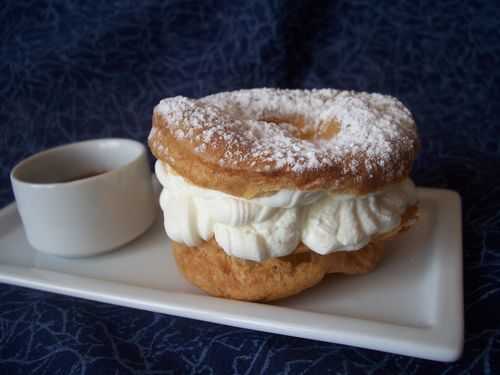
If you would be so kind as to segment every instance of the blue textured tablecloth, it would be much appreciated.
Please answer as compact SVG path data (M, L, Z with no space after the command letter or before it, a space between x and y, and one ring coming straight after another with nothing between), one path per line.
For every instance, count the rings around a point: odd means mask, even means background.
M429 374L500 373L500 68L500 8L495 1L277 1L42 1L2 0L0 10L0 206L13 200L8 175L11 166L28 155L58 144L97 137L121 136L146 141L153 106L163 97L175 95L201 96L217 91L260 86L295 87L329 87L380 92L397 96L414 112L424 145L413 174L416 184L458 190L463 198L466 340L462 360L450 364L428 361L349 347L234 328L56 295L0 284L0 374L151 374L190 373L211 374L234 373Z

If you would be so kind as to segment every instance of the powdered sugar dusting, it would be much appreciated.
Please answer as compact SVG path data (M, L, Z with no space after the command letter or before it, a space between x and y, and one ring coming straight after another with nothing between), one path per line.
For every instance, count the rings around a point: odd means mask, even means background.
M161 114L169 131L178 139L193 142L195 152L208 152L218 145L224 145L217 162L222 166L259 168L263 171L287 170L297 173L325 168L335 164L342 165L346 174L356 174L362 169L369 173L376 168L391 165L391 159L398 153L415 150L416 129L411 113L401 102L391 96L329 89L309 90L252 89L217 94L196 100L183 97L168 98L161 101L155 110ZM300 118L304 124L303 131L316 134L325 123L334 122L340 125L340 130L329 139L297 139L295 125L284 122L268 122L268 118L275 119ZM391 174L399 174L394 165Z

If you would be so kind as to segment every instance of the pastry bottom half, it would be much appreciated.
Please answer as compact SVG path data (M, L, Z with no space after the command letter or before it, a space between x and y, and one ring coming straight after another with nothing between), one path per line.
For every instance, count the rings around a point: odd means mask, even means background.
M249 301L271 301L294 295L319 283L327 274L336 273L353 275L362 274L372 271L384 257L384 242L410 227L416 220L418 212L417 206L408 209L402 218L400 226L390 232L379 236L362 248L355 251L339 251L325 255L321 255L312 251L301 243L292 254L282 257L273 258L260 262L251 261L227 255L214 239L206 241L195 247L190 247L173 241L173 250L177 265L189 281L209 294L214 296Z
M173 249L177 265L189 281L209 294L214 296L249 301L271 301L287 297L298 293L319 283L327 273L362 274L373 270L383 257L384 250L382 241L373 242L358 251L344 251L336 252L326 255L321 255L311 251L296 251L288 256L273 258L260 262L250 261L227 255L213 239L195 247L191 247L173 242Z

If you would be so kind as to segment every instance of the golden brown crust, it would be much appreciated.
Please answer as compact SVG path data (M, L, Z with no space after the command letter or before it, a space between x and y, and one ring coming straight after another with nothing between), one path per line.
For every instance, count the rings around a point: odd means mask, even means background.
M370 271L378 264L383 254L383 247L382 243L369 244L361 250L348 252L337 252L323 256L311 251L296 253L284 257L274 258L261 262L256 262L244 260L228 255L219 247L215 241L211 240L196 247L190 247L173 242L173 250L177 264L187 279L195 285L213 296L250 301L270 301L287 297L298 293L319 283L327 273L363 274Z
M164 112L156 109L153 116L153 128L149 140L149 145L156 158L171 166L177 173L198 186L220 191L247 199L284 189L309 191L318 190L327 190L357 194L363 194L380 189L389 184L399 182L409 176L418 148L418 139L410 114L405 125L409 129L399 141L396 136L387 141L393 145L386 153L386 158L381 163L380 156L370 156L367 151L360 151L355 147L338 158L329 157L328 152L318 153L324 159L329 159L329 163L321 164L317 167L298 170L285 163L281 166L268 168L270 164L266 157L252 151L255 144L245 139L238 141L243 135L237 131L238 127L233 126L221 127L221 134L212 137L210 143L204 143L203 134L212 127L210 121L198 127L191 126L189 116L192 111L201 110L205 104L185 98L193 107L185 111L183 118L175 122L176 116L166 116ZM330 123L315 130L316 134L311 134L311 129L303 133L304 119L299 117L281 117L274 115L260 120L268 124L283 121L294 126L297 131L292 131L298 139L335 137L342 133L341 124ZM231 163L220 163L230 149L233 155L246 155L240 159L235 156ZM226 123L231 123L232 118L227 118L226 114L211 107L213 117L224 116ZM177 136L180 129L185 136Z
M360 274L367 273L374 269L381 260L384 254L383 245L384 240L394 236L399 232L405 230L415 222L417 215L417 207L412 207L404 215L400 226L394 230L381 236L360 250L334 252L327 255L320 255L307 248L304 244L300 244L292 254L284 257L274 258L261 262L250 261L227 255L213 239L193 248L173 241L173 249L177 265L189 281L211 295L226 298L253 301L270 301L287 297L298 293L319 283L327 273Z

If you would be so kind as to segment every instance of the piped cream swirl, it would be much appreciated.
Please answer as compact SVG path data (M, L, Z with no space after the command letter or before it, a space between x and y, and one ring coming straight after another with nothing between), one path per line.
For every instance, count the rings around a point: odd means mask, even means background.
M164 214L165 230L171 239L189 246L194 246L213 238L226 253L240 258L257 261L288 255L302 242L312 250L320 254L326 254L337 251L362 249L374 236L390 231L399 225L403 214L407 208L416 203L416 188L409 178L400 183L388 186L380 191L361 196L346 194L331 194L325 191L314 192L281 190L269 196L246 199L193 185L180 176L168 171L168 166L157 161L155 165L155 172L163 188L160 198L160 204Z

